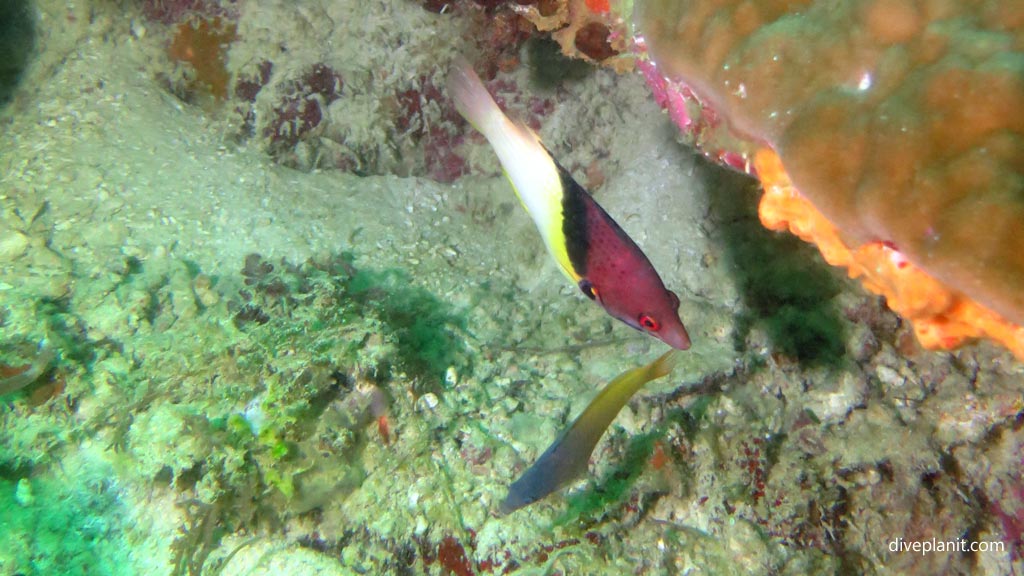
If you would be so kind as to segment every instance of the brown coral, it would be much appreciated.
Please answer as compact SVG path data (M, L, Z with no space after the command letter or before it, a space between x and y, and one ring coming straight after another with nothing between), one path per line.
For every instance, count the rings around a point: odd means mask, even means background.
M581 58L607 66L620 72L630 70L635 58L629 53L625 35L617 32L621 27L621 20L615 19L609 10L609 3L605 0L546 0L535 4L518 6L517 11L528 19L539 31L552 31L551 37L559 43L565 56Z
M836 3L807 0L675 2L652 0L641 6L639 23L661 72L684 81L727 120L729 129L759 147L767 145L777 153L791 182L837 230L843 242L854 249L871 244L891 246L954 293L963 294L1017 326L1024 325L1024 119L1024 6L1005 0L977 0L955 3L916 3L905 0L848 0Z

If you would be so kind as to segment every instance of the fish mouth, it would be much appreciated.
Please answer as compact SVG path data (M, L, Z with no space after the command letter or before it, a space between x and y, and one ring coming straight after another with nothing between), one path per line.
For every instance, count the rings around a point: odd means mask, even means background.
M659 339L660 339L668 345L679 350L688 350L691 345L691 341L685 328L681 325L678 328L666 330L658 334Z

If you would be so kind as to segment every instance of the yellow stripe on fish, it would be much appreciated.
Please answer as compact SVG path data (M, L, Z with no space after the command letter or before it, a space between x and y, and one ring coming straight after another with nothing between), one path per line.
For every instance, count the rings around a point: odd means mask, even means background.
M534 221L549 251L567 277L576 283L582 278L575 272L569 257L565 236L562 231L563 211L563 193L558 167L537 136L529 127L512 121L503 113L465 59L459 58L452 67L448 80L448 91L459 113L488 140L498 157L504 172L524 208Z

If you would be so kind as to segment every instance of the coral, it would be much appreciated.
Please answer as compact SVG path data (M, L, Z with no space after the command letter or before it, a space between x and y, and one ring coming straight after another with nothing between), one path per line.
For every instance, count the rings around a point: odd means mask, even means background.
M285 96L273 107L273 117L263 128L264 137L268 139L272 151L289 151L301 140L307 137L323 120L326 106L341 97L344 84L342 76L325 64L315 64L306 70L300 78L290 83Z
M783 2L763 6L734 1L710 10L653 0L638 4L638 22L658 71L694 95L701 115L709 112L697 141L715 150L728 150L737 139L746 142L730 150L746 162L757 148L771 147L796 189L835 227L844 244L855 250L876 243L894 247L905 259L943 285L1016 326L1024 325L1024 253L1018 240L1024 236L1024 188L1017 168L1024 157L1024 128L1013 111L1024 106L1024 74L1012 55L1019 54L1013 30L1005 25L1006 2L967 2L950 11L926 13L904 2L852 0L825 8L825 3ZM694 131L694 106L667 101L684 130ZM973 41L980 33L991 39L981 47ZM989 320L979 319L980 331L991 332ZM879 18L892 9L899 19ZM713 117L726 120L716 128Z
M475 573L467 557L463 547L453 536L445 536L438 545L437 554L437 560L440 565L442 570L442 574L448 574L456 576L471 576Z
M101 448L109 445L153 490L170 493L181 513L179 533L170 548L173 573L193 575L219 570L246 541L225 546L225 537L240 531L253 533L277 526L287 518L307 513L356 488L365 478L357 459L365 443L382 443L369 425L387 411L387 385L399 370L408 371L412 386L440 391L448 367L465 367L455 333L462 322L446 306L397 272L357 269L348 255L295 265L248 256L241 271L243 286L236 297L210 297L210 281L195 268L160 260L130 263L107 285L81 289L63 311L41 310L40 317L51 317L51 344L67 350L66 362L88 365L90 394L83 394L82 372L71 372L66 402L52 403L44 413L63 419L71 409L79 411L73 432L27 424L20 438L11 435L11 418L32 408L21 398L12 398L12 407L0 406L4 432L0 472L22 475L47 463L36 451L57 457L71 434L102 434ZM77 323L84 324L101 359L75 351L72 331L78 325L65 320L62 330L55 319L82 305L89 310ZM165 348L172 342L188 342L196 348L179 356ZM170 377L150 380L140 372L165 370ZM261 321L244 321L243 308ZM402 432L391 431L392 443ZM295 345L293 353L280 352Z
M492 79L498 71L509 73L519 66L519 49L524 41L536 35L536 30L524 16L516 9L531 2L520 0L457 0L445 2L437 0L423 0L422 4L425 9L431 12L469 17L470 28L466 35L475 45L479 72L484 79Z
M168 49L169 56L175 61L190 63L194 76L190 79L188 88L191 93L198 90L204 91L218 100L226 98L230 80L230 76L226 68L226 51L236 36L236 24L232 22L216 17L209 19L200 19L188 21L179 25Z
M451 14L427 14L416 2L269 2L245 12L230 52L231 100L219 110L177 105L138 68L138 54L161 54L172 31L139 21L140 3L40 1L51 10L40 59L46 80L21 91L0 146L6 173L0 196L0 332L30 348L0 361L20 370L45 341L58 353L52 373L66 388L39 405L30 396L40 382L0 400L0 574L320 573L325 574L637 574L1024 573L1019 544L1021 528L1021 363L993 347L969 347L947 355L915 352L909 324L882 307L881 298L854 290L791 235L766 232L752 219L747 274L729 274L728 217L716 218L711 196L750 187L744 178L711 181L692 218L662 222L632 219L654 245L660 236L699 227L701 243L662 243L662 254L690 281L703 343L681 376L631 401L591 461L592 476L515 518L493 514L509 483L604 378L651 352L644 342L617 333L546 281L534 244L510 240L497 255L492 235L518 239L515 200L498 178L470 177L455 186L392 176L362 178L332 171L307 174L268 164L261 124L248 146L224 138L237 124L232 105L245 102L265 124L317 61L345 77L341 96L322 109L322 121L294 145L314 158L328 142L341 149L386 142L402 152L359 167L375 174L394 174L399 157L405 174L426 174L422 156L404 156L418 120L429 130L444 116L443 101L426 98L404 139L389 123L401 114L395 95L436 79L437 62L473 44L451 30L469 25ZM609 182L600 193L657 183L643 192L673 215L686 169L649 170L683 158L664 136L636 127L654 125L637 78L620 78L588 64L589 76L545 93L520 83L526 69L488 82L518 118L541 120L547 142L577 175L597 157ZM1002 540L1005 553L915 555L888 551L888 539L900 536ZM810 338L777 342L770 326L777 311L780 323L838 337L825 346ZM683 106L705 139L729 125L724 114L711 123L692 100ZM736 309L751 315L739 355L728 346ZM838 330L786 315L783 309L815 309L838 323ZM851 352L838 364L810 362L814 349L837 345ZM279 256L339 248L359 251L288 262ZM697 163L694 181L735 176ZM240 258L241 245L275 256ZM374 419L387 411L387 443ZM83 35L68 34L68 15ZM438 346L419 356L422 342Z
M1022 506L1024 502L1024 487L1020 484L1021 480L1017 478L1017 483L1010 495L1017 509L1008 511L1010 504L995 501L990 504L990 511L998 520L1003 533L1003 538L1011 547L1014 558L1024 557L1024 510Z
M273 63L264 59L257 66L254 75L246 75L240 74L234 86L234 96L246 102L251 103L255 102L257 96L262 89L269 82L273 68Z
M377 322L384 338L394 346L395 357L389 360L379 359L374 363L383 368L390 362L413 374L423 376L425 389L438 389L449 367L463 368L466 360L458 336L466 321L448 306L426 291L413 286L407 274L399 270L357 269L352 263L352 254L345 254L323 261L311 261L299 266L283 261L276 265L269 263L257 254L247 256L242 272L246 286L230 304L236 326L247 327L251 323L260 329L272 333L283 330L294 321L294 310L310 306L317 310L330 304L340 307L336 311L324 311L332 322L353 316ZM363 342L350 342L350 351L354 353ZM281 334L286 337L294 327Z
M424 108L430 106L438 106L446 100L439 89L425 76L421 76L416 82L417 87L411 87L396 94L399 112L395 125L401 132L410 132L415 137L422 137L427 130L427 126L423 114ZM448 113L448 121L458 118Z
M422 76L414 82L414 86L397 93L395 97L397 104L397 117L394 124L398 131L408 138L422 156L427 176L439 182L452 182L469 171L465 160L457 151L465 137L463 126L457 113L447 99L428 77ZM428 111L433 112L436 117L439 109L440 117L428 122Z
M381 442L369 425L388 410L386 386L399 370L407 371L417 386L439 390L449 366L465 367L455 333L462 321L443 304L396 272L356 269L349 255L296 265L249 256L241 269L242 288L235 297L216 297L210 280L193 267L168 259L129 260L117 273L87 288L81 283L72 299L60 306L40 305L32 317L47 324L48 346L36 355L39 373L53 360L53 351L60 350L68 385L61 400L39 407L19 395L0 405L1 434L0 484L12 473L20 478L65 456L66 440L84 434L99 435L98 450L109 446L111 456L129 463L134 474L153 489L169 493L181 512L180 531L170 550L175 574L204 574L222 567L231 557L223 538L238 531L258 531L314 509L360 485L364 476L356 460L363 444ZM183 341L195 347L179 355L166 347ZM22 362L4 354L0 359L20 368ZM290 340L298 351L281 355ZM242 308L260 320L246 322ZM47 548L34 544L34 551L44 554ZM165 369L168 376L147 377ZM392 430L392 442L402 433Z
M632 69L634 57L628 50L628 38L620 32L625 26L621 20L612 15L610 3L606 0L548 0L519 7L519 11L541 31L551 31L551 36L561 47L564 55L604 65L621 72Z
M598 62L602 62L618 54L609 41L610 31L607 25L599 22L590 22L577 30L573 41L576 49L587 57Z
M239 139L257 136L261 144L278 162L301 169L332 168L363 175L392 174L422 176L449 183L469 172L462 145L468 130L439 88L438 69L423 71L393 70L384 74L384 67L371 74L357 73L346 79L342 76L356 70L334 56L319 60L310 58L300 65L274 66L289 59L283 55L261 48L238 69L233 69L233 96ZM519 66L520 47L537 32L508 2L481 2L463 1L423 4L428 11L443 12L436 17L438 22L462 20L475 62L484 77L492 78L500 72L511 72ZM377 26L371 33L397 53L418 49L406 44L405 36L386 26ZM302 13L297 20L313 19L303 24L315 28L322 26L313 16ZM282 32L272 25L259 33L277 36ZM428 22L435 16L419 14L416 21Z
M237 18L238 7L235 0L144 0L142 4L142 14L150 20L168 25L180 23L190 17L213 18L218 17Z
M498 72L512 72L519 64L519 50L524 42L536 34L535 30L525 18L516 12L508 2L501 2L500 8L493 11L478 12L474 14L474 29L472 36L477 40L480 50L477 56L480 72L485 79L493 78Z
M668 112L670 119L687 138L706 157L721 164L745 173L752 173L752 159L755 146L741 138L725 125L712 105L698 97L690 87L683 82L665 77L650 60L638 60L637 66L653 94L656 103Z

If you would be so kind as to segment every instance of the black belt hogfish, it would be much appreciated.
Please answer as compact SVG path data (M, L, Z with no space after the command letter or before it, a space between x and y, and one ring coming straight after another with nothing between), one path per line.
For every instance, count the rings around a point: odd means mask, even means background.
M636 244L593 198L553 157L534 132L522 123L514 123L503 113L467 62L459 57L452 66L448 79L448 91L460 114L485 136L498 156L505 173L525 209L533 219L550 253L566 275L591 299L599 303L609 314L636 329L656 337L676 349L687 350L691 341L678 315L679 298L668 290L648 259Z

